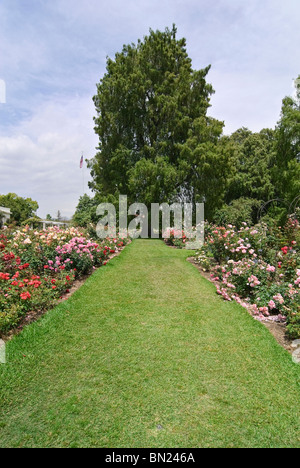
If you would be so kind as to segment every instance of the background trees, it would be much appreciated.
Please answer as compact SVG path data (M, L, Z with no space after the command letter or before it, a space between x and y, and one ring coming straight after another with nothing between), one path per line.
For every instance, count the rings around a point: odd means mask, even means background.
M11 212L10 222L14 222L18 225L21 225L26 220L35 216L35 214L39 207L38 203L30 198L24 198L20 197L14 193L10 193L6 195L0 195L0 205L9 208Z
M274 195L275 191L272 179L271 171L275 156L274 149L274 131L270 130L263 130L259 133L253 133L247 129L243 128L233 133L230 137L236 147L236 151L234 160L235 168L235 173L230 182L227 195L227 200L229 201L237 199L241 197L251 198L259 201L270 200Z
M241 212L248 219L256 222L264 204L273 198L281 202L286 216L290 204L300 192L300 78L296 83L296 96L284 98L280 119L275 129L264 129L256 134L243 127L229 136L222 135L224 123L207 115L213 88L206 80L210 66L200 70L193 70L191 60L187 55L185 39L176 39L177 30L174 25L171 31L167 28L164 32L150 30L149 35L135 44L124 46L122 51L107 61L107 70L97 87L97 93L94 99L97 115L95 119L95 131L99 137L98 154L89 162L92 178L90 186L96 194L95 200L80 199L75 220L85 223L94 217L95 206L102 201L118 201L118 194L127 194L130 202L157 203L180 201L196 203L205 202L206 217L209 221L239 219ZM90 216L82 215L83 205ZM238 206L244 207L239 214ZM273 209L272 204L267 207Z
M100 202L97 197L91 198L86 194L81 196L74 215L73 217L73 221L77 226L87 227L89 223L97 223L96 211L97 207Z
M300 195L300 108L300 75L295 82L295 97L287 97L283 99L281 114L276 130L276 155L274 171L274 176L278 193L292 203L294 198Z
M235 170L231 173L225 197L225 203L223 207L215 211L214 218L220 223L230 222L238 225L242 214L246 221L257 222L259 216L267 214L269 219L277 220L280 224L284 222L287 215L292 213L299 206L300 194L300 77L295 82L296 87L295 97L287 97L283 99L280 119L275 129L265 129L258 133L253 133L246 128L242 128L233 133L229 138L233 147L233 156ZM274 203L265 204L273 199ZM266 206L266 210L261 210L262 206Z

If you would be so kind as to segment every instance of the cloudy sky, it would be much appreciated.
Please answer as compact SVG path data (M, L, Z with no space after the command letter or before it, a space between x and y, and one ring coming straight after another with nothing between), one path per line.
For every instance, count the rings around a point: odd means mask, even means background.
M40 208L38 214L43 217L48 213L55 216L59 209L64 216L72 216L81 193L87 192L88 170L79 170L81 152L88 159L94 156L97 140L93 130L94 109L92 99L99 81L105 72L107 56L112 57L126 44L134 42L148 34L149 28L163 30L175 23L178 29L178 38L185 37L187 41L187 51L193 62L193 69L199 69L211 64L212 68L207 78L217 92L212 99L211 115L225 121L225 134L244 126L256 132L266 127L274 127L279 118L282 98L293 93L292 81L300 74L300 0L294 0L194 0L1 0L0 7L0 193L14 192L24 197L30 197L39 202Z

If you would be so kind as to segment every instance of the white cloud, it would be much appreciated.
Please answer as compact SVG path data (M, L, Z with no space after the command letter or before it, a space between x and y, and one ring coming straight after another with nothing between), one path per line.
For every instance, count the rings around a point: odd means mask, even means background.
M93 104L90 99L83 97L64 102L48 102L38 108L31 119L21 123L13 132L11 136L5 137L0 137L0 193L14 192L25 197L30 197L38 201L40 205L40 213L43 217L48 213L55 215L59 209L65 217L73 214L79 198L83 191L83 175L85 175L85 191L87 192L88 173L86 169L80 170L79 163L82 150L86 159L94 157L97 139L93 132Z
M283 75L281 80L274 80L269 76L265 74L260 75L254 72L246 74L240 72L228 71L221 71L213 67L208 76L208 81L213 83L216 93L212 97L211 102L212 106L209 110L209 114L216 118L225 122L225 133L230 134L243 126L248 128L254 132L258 132L264 128L274 128L280 117L282 101L283 97L290 94L292 80L287 78Z

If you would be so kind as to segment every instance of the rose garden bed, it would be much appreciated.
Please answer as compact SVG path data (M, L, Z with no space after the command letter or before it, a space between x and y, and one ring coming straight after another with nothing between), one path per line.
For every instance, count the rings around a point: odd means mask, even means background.
M227 301L235 301L244 307L258 320L265 323L281 343L288 348L290 341L300 337L300 228L299 223L296 219L290 218L284 227L269 226L262 223L251 228L245 222L239 230L232 225L222 226L206 225L204 246L196 254L193 261L208 278L215 283L218 293ZM188 239L183 235L181 239L176 238L175 231L171 230L169 239L165 242L173 247L183 248Z
M110 257L116 253L126 245L127 239L107 239L96 242L88 236L84 230L75 228L61 229L54 227L39 231L32 230L28 227L21 230L13 231L6 230L0 232L0 336L4 335L17 326L21 327L55 305L64 295L68 294L75 282L88 275L97 268L106 264Z
M218 294L228 301L236 301L248 310L257 320L271 324L277 323L284 325L288 340L300 338L300 228L297 220L290 219L284 227L272 227L261 224L250 228L245 222L243 227L238 230L232 225L225 227L207 226L206 242L202 249L196 254L195 261L204 271L209 272L211 280L215 283ZM273 330L277 327L269 326Z

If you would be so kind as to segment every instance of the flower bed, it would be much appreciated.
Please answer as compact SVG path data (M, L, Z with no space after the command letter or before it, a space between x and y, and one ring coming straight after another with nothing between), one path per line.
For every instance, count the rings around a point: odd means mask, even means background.
M5 231L0 232L0 333L6 332L17 325L28 312L46 310L55 304L60 297L69 290L76 278L91 273L95 268L105 265L110 256L126 245L127 239L106 239L98 243L88 238L84 231L73 228L63 230L56 227L41 231L34 231L27 228L15 232Z
M287 324L287 332L290 338L300 338L300 230L299 223L295 220L290 219L284 228L269 228L264 224L251 228L245 222L241 229L237 230L231 225L226 227L207 226L206 242L201 252L197 252L196 259L203 269L211 271L212 280L216 283L217 291L224 299L230 301L235 300L249 310L258 320L283 322Z

